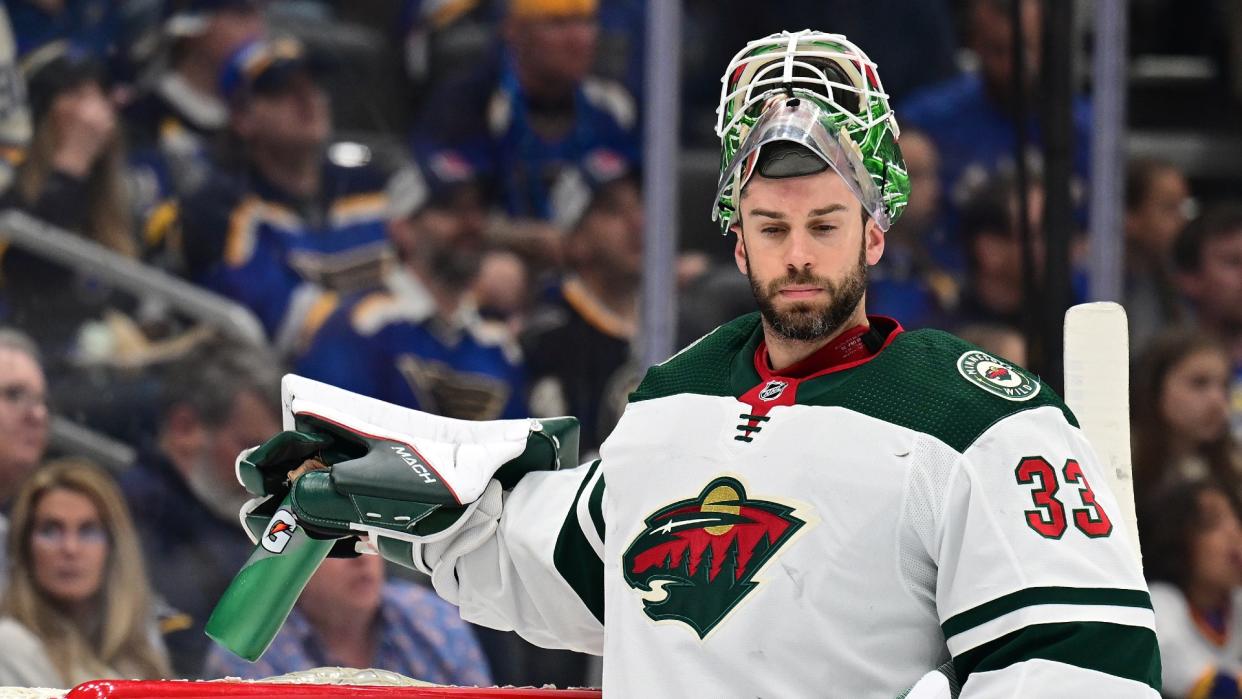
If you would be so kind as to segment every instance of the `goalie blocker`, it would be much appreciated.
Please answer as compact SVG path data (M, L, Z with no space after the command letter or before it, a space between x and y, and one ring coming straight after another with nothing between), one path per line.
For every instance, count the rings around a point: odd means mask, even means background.
M443 418L396 406L290 374L281 382L286 431L237 457L237 477L245 488L257 496L242 509L241 520L257 549L221 599L207 625L207 634L247 660L257 659L273 639L307 581L326 555L357 555L360 535L369 535L373 549L386 558L431 575L442 596L453 582L433 573L434 565L450 541L456 547L485 539L493 533L500 513L502 489L511 488L527 472L573 466L577 458L578 422L573 417L475 422Z

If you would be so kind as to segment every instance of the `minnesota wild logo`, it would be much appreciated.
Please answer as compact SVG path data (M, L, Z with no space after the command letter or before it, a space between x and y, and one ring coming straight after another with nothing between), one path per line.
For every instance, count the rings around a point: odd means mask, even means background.
M1014 366L1007 364L983 351L971 350L960 356L957 362L958 371L964 378L990 393L1010 401L1020 402L1034 398L1042 387L1038 380L1031 377L1024 371Z
M755 575L790 539L806 522L793 515L794 508L780 503L747 498L743 485L735 478L719 477L707 485L697 497L665 506L645 519L645 530L635 538L623 555L624 580L642 595L644 613L655 621L673 620L685 623L703 639L760 583L754 580Z

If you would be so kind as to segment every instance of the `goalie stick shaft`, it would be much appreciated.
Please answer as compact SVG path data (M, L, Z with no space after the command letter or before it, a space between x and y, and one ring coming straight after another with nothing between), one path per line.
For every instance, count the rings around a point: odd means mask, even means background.
M1129 411L1129 349L1127 320L1124 309L1116 303L1100 302L1073 306L1066 313L1064 335L1064 369L1065 401L1078 420L1082 430L1099 457L1110 489L1120 507L1119 518L1129 534L1135 559L1141 564L1131 462Z

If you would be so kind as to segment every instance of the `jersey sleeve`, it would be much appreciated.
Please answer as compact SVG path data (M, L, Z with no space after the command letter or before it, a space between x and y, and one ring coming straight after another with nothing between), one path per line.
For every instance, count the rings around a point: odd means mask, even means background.
M456 560L455 569L459 586L459 606L464 620L502 630L512 630L536 645L602 655L603 646L603 510L605 491L599 460L567 471L528 473L506 497L497 533L482 546Z
M923 486L938 510L926 543L935 569L935 606L959 680L963 682L962 699L1022 696L1037 697L1159 696L1160 664L1150 597L1123 524L1112 519L1120 513L1091 447L1060 407L1048 405L1011 414L997 421L960 453L947 450L925 468Z

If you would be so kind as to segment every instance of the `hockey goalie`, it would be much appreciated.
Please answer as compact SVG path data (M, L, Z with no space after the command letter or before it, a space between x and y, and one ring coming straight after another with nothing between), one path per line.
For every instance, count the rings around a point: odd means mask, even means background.
M723 153L715 215L732 244L738 269L750 280L759 311L725 324L647 373L595 462L559 470L532 470L519 478L497 478L499 467L520 456L543 427L534 420L472 425L423 416L295 379L290 406L296 425L238 460L244 483L260 496L246 513L267 522L277 497L288 511L282 530L299 526L348 550L360 535L385 558L429 573L435 590L471 622L516 631L535 644L603 654L603 693L617 697L893 697L919 685L966 697L1157 697L1160 669L1149 594L1098 458L1063 401L1034 374L941 331L906 331L893 319L866 315L866 272L884 253L886 231L902 213L909 189L896 121L874 64L844 36L804 31L770 36L744 46L725 71L717 128Z

